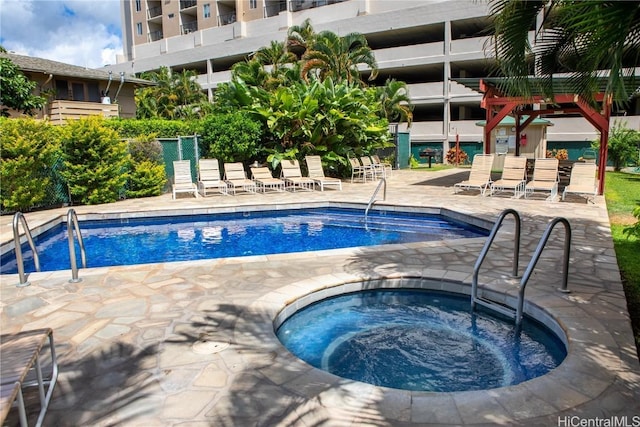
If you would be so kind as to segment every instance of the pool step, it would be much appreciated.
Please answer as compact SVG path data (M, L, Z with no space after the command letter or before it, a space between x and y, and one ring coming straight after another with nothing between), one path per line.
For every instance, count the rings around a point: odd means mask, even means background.
M508 317L514 319L516 318L516 310L510 307L498 302L489 299L484 297L478 297L474 299L475 303L483 306Z

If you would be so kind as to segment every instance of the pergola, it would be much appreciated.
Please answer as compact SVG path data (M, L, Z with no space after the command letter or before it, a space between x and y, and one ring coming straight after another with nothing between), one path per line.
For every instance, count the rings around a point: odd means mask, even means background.
M515 117L516 137L516 155L519 155L520 139L521 132L537 117L552 114L580 114L600 132L600 140L598 174L598 193L603 195L607 158L609 130L612 102L611 96L605 96L604 89L606 82L603 78L599 90L593 98L602 105L601 111L597 111L576 94L569 91L567 78L555 78L553 82L554 99L546 99L541 92L530 97L508 96L501 92L499 87L504 87L504 77L488 78L458 78L453 80L473 90L484 93L481 105L486 111L486 124L484 130L485 152L490 153L490 136L492 131L506 116L511 115ZM630 87L628 93L634 93L638 87ZM538 87L533 80L537 79L532 77L532 87Z

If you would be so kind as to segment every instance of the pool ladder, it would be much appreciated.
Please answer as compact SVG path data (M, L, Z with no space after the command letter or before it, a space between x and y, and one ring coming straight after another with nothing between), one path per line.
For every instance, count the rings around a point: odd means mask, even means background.
M376 197L379 192L381 187L384 187L383 192L383 199L381 200L386 200L386 194L387 190L386 179L384 178L380 178L380 180L369 201L367 206L365 210L364 218L366 223L368 215L370 209L376 200Z
M25 217L21 212L17 212L14 216L13 221L13 233L17 267L20 281L17 286L22 288L31 284L27 281L24 269L24 263L19 233L19 226L22 225L26 239L33 253L34 262L36 271L41 271L39 257L38 253ZM86 252L76 213L73 209L69 209L67 216L67 228L69 247L70 260L72 272L71 284L82 280L78 277L78 271L75 248L75 241L73 231L75 229L81 254L82 267L86 269Z
M478 295L478 277L480 269L494 240L500 226L507 215L513 215L515 220L515 233L513 266L512 277L518 277L518 264L520 248L521 217L514 209L505 209L499 216L495 223L475 264L472 278L471 305L473 310L478 304L514 319L517 326L521 325L523 314L525 287L554 228L558 223L562 223L565 229L563 268L563 284L559 291L568 293L568 273L571 238L571 228L567 219L559 217L554 218L547 226L521 279L518 289L518 301L515 309L506 305Z

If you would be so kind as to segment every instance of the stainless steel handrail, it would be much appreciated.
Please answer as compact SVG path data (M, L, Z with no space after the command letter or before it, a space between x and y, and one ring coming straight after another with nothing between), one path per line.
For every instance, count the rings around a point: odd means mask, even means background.
M386 200L386 193L387 187L385 178L380 178L380 181L375 190L365 210L365 216L364 214L365 221L366 221L368 213L371 207L375 201L375 199L379 191L381 186L384 185L383 196L383 200Z
M86 269L86 253L82 236L79 225L78 219L74 209L69 209L67 216L67 228L70 260L72 272L72 278L69 282L74 283L82 281L78 276L78 271L75 248L75 241L73 233L73 229L75 229L81 254L82 267Z
M499 229L506 216L510 214L514 216L515 222L514 256L513 261L513 269L512 273L513 277L517 277L518 273L519 254L520 246L521 222L520 214L513 209L504 209L498 217L481 251L475 264L472 279L471 304L472 309L474 309L477 301L478 278L480 268L485 259Z
M36 271L40 271L40 265L39 256L25 217L21 212L17 212L13 218L13 231L16 260L19 276L20 283L16 286L20 287L24 287L31 284L27 281L24 269L22 250L19 233L19 225L22 224L27 241L33 253L33 257Z
M571 240L571 226L566 218L556 217L549 223L538 244L531 260L521 279L519 290L518 304L516 312L516 323L518 326L522 322L525 287L537 263L546 244L553 229L558 223L562 223L565 228L564 255L563 266L563 286L557 290L562 292L569 293L568 284L568 276L569 260Z

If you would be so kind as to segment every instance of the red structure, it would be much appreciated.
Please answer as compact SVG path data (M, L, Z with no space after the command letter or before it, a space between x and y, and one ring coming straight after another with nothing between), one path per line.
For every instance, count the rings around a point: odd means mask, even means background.
M594 99L602 105L602 111L597 111L589 105L576 94L566 93L554 93L554 100L546 99L541 95L535 95L531 97L515 97L503 95L497 87L496 82L501 78L489 79L455 79L459 83L484 94L480 106L486 110L486 123L484 131L485 153L490 153L490 138L491 132L508 114L515 117L516 155L520 153L521 135L530 123L537 117L557 113L579 113L595 127L600 133L600 141L598 175L598 191L600 195L604 193L605 171L607 160L609 129L612 101L611 96L605 97L603 92L596 93ZM532 105L540 105L540 109L533 109ZM523 116L528 117L523 120Z

